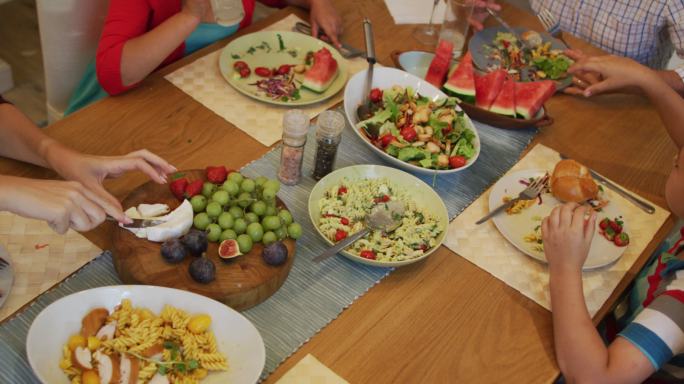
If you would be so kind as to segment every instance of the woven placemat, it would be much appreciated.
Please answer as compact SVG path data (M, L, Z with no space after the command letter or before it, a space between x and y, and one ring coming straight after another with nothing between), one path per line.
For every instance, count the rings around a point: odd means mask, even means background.
M103 251L74 230L70 230L64 235L57 234L43 221L24 218L7 212L0 212L0 243L6 247L10 255L15 273L12 289L6 302L0 310L0 321L4 319L29 302L80 268Z
M230 86L220 74L218 60L221 50L217 50L165 76L166 79L197 101L267 147L271 146L282 138L282 116L289 108L276 106L257 101L240 93ZM336 95L326 101L309 106L298 107L312 118L321 112L340 102L343 97L343 90ZM295 15L291 15L264 29L266 31L290 31L295 23L303 20ZM367 64L365 60L359 58L347 61L347 66L350 76L365 68Z
M549 277L547 265L537 261L519 251L502 236L491 220L479 226L474 223L489 211L488 202L491 187L459 216L450 223L445 245L459 255L465 258L550 311ZM594 316L601 307L668 217L669 213L651 202L657 211L653 214L647 214L631 203L616 194L611 193L611 204L619 204L629 226L630 244L620 259L610 266L582 273L585 298L590 315ZM538 144L507 173L527 169L547 169L551 171L561 157L556 151Z

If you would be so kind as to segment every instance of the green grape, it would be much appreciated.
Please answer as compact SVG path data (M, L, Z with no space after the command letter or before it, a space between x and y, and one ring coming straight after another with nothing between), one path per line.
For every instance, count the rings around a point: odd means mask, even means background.
M226 180L222 186L221 189L222 189L228 192L230 196L234 196L238 195L240 189L238 184L235 181L231 180Z
M223 190L217 190L212 196L212 200L217 202L222 206L223 206L227 205L230 199L229 194L227 191Z
M287 226L287 231L290 237L296 240L297 239L301 237L302 233L302 228L300 224L295 222L294 222Z
M257 215L261 217L265 215L266 207L266 203L262 201L257 201L251 204L250 210Z
M244 215L245 221L249 224L254 223L258 223L259 221L259 216L252 212L245 213L245 217Z
M267 189L272 189L277 193L280 189L280 182L277 180L269 180L265 182L263 186L265 191Z
M245 233L247 226L247 225L246 221L242 218L236 218L234 222L233 229L237 234L241 234Z
M205 182L203 185L202 191L202 195L206 197L206 198L210 198L217 189L216 185L210 182Z
M253 246L253 242L251 237L246 234L242 234L237 237L237 240L240 252L244 254L250 252Z
M267 216L275 216L277 212L276 207L274 206L268 205L266 209L265 214Z
M281 227L275 230L274 232L279 240L283 240L286 238L287 238L288 233L287 232L286 227L282 226Z
M281 227L281 223L279 217L271 215L267 215L269 216L265 216L262 222L264 229L269 230L275 230Z
M230 229L225 229L221 234L219 241L223 242L222 241L231 239L235 239L237 238L237 234L234 230Z
M218 217L223 211L222 207L218 202L214 201L211 202L206 205L206 212L210 218L214 219Z
M267 178L263 176L260 176L255 179L255 184L260 187L262 187L267 180L268 182L268 179Z
M266 201L275 199L277 192L275 189L269 188L264 188L263 192L262 193L262 198Z
M244 217L244 212L242 208L235 206L233 207L231 207L228 212L232 215L235 219Z
M193 223L196 229L202 230L202 231L206 229L208 225L213 222L209 216L208 216L206 212L201 212L196 215L193 219Z
M231 213L229 212L224 212L219 215L217 222L218 220L218 224L223 230L228 229L233 227L234 223L234 219Z
M264 245L268 245L277 241L278 239L277 235L272 231L268 231L263 234L262 241Z
M291 214L288 210L283 209L279 213L278 211L278 216L283 224L286 226L292 223L293 222L293 218Z
M275 197L274 197L270 199L266 199L262 200L266 203L267 206L272 207L276 207L277 203L277 201Z
M243 192L238 197L238 205L243 208L247 207L251 204L253 199L249 193Z
M204 211L207 205L207 199L205 196L201 195L196 195L191 198L190 202L192 206L192 208L195 213L202 212Z
M240 173L236 172L233 172L228 175L228 179L234 182L238 185L240 185L244 179L244 178Z
M241 184L241 191L248 193L251 193L255 191L256 185L254 181L250 179L244 179Z
M222 231L221 227L217 224L213 223L208 225L206 229L207 233L207 240L211 242L217 242L219 239L222 232Z
M254 222L256 223L252 223L247 226L246 233L250 236L254 243L255 242L259 242L262 240L264 233L263 226L262 228L261 224Z

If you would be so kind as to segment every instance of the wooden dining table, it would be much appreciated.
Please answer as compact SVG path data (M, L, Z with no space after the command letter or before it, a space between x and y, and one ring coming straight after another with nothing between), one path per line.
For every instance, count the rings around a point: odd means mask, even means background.
M286 360L265 382L274 382L309 352L350 383L445 383L551 383L560 375L553 350L552 321L550 312L444 246L425 261L397 269L370 290ZM165 79L164 75L224 45L227 41L221 41L154 73L136 89L120 96L104 99L46 128L49 135L80 151L100 155L119 155L144 147L162 156L180 169L202 168L208 164L222 164L237 169L270 150L200 104ZM666 207L664 188L675 150L656 112L646 99L638 95L607 95L587 99L558 94L545 104L555 124L542 128L532 144L541 143L581 162L662 207ZM343 40L353 46L363 47L362 18L369 17L374 25L377 56L382 65L392 65L391 52L395 50L430 50L412 39L413 25L396 25L382 0L335 0L335 4L344 22ZM608 312L674 224L674 219L671 215L594 319L597 324ZM2 158L0 162L0 173L37 178L55 177L51 171ZM142 174L130 174L106 182L106 187L120 199L147 180ZM543 30L535 16L506 4L501 14L512 24ZM243 30L238 35L257 31L294 12L306 18L305 12L287 7ZM84 235L102 249L111 249L111 225L105 224ZM565 41L572 47L594 55L602 52L583 41L566 34Z

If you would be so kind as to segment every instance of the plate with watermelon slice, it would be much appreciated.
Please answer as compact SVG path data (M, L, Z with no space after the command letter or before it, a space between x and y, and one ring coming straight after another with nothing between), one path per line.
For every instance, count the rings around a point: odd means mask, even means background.
M281 31L262 31L239 37L224 47L219 56L219 69L224 79L238 91L250 97L267 103L288 106L297 106L313 104L323 101L337 94L344 86L347 80L347 64L338 51L325 42L300 33Z

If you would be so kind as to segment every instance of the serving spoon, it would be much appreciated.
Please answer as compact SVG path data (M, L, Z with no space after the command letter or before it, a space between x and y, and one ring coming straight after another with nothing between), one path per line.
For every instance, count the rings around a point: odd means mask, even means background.
M364 86L364 92L361 105L357 109L357 116L361 121L367 119L372 116L372 110L370 100L370 92L372 88L373 76L373 69L376 62L374 44L374 40L371 21L366 17L363 22L364 32L366 47L366 59L368 63L368 67L366 79Z
M365 219L366 227L360 231L344 239L325 251L321 254L312 260L316 262L320 262L336 254L365 236L372 231L381 231L385 233L391 233L401 225L405 209L404 204L398 201L390 201L385 203L381 203L373 207Z

